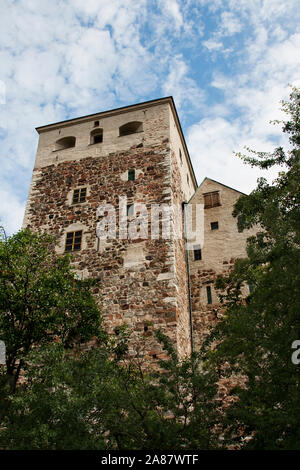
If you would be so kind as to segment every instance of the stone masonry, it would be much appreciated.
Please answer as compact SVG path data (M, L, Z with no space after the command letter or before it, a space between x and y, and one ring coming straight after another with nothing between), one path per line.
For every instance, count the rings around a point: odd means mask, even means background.
M193 335L195 348L199 345L210 324L214 324L220 307L213 286L216 276L231 269L236 258L245 256L246 239L250 233L239 234L232 216L233 205L241 193L207 178L198 188L173 99L169 97L82 117L37 128L39 140L23 225L33 230L46 231L55 236L58 242L57 252L63 254L66 249L68 236L81 231L80 248L72 245L73 264L80 278L91 277L99 281L94 291L107 328L113 334L121 324L126 324L132 332L129 354L133 357L140 355L149 363L165 356L153 335L153 330L159 328L169 336L181 357L191 352ZM175 233L182 220L175 217L174 208L189 200L191 204L203 204L204 194L218 192L220 205L204 209L204 243L201 249L201 260L194 260L194 250L188 251L188 261L184 237L176 237ZM148 231L137 230L134 237L125 238L118 224L124 215L120 202L123 197L127 206L138 203L147 206L142 218ZM109 204L115 208L117 225L116 236L105 240L97 238L96 228L103 216L96 210ZM170 206L170 235L152 237L151 212L154 204ZM138 209L128 214L125 231L130 231L130 226L141 214ZM74 191L85 191L83 199L74 202ZM211 222L218 222L218 229L211 229ZM208 299L207 285L212 289Z
M194 250L189 250L189 267L191 286L191 298L193 317L194 343L196 350L208 332L210 327L215 325L222 312L222 307L214 287L215 280L220 275L224 275L232 270L236 259L246 257L246 239L257 232L253 229L238 233L237 223L232 214L234 205L242 193L212 179L205 178L190 201L190 205L204 204L204 239L200 258ZM205 195L208 199L212 194L216 194L215 206L205 207ZM244 296L249 295L249 287L244 286Z
M72 252L77 273L82 278L91 277L99 280L99 287L95 291L106 326L111 333L124 323L132 330L132 340L130 344L130 354L135 357L138 353L148 360L162 356L162 352L153 336L153 329L159 328L169 336L181 355L189 353L191 349L191 334L187 284L188 280L184 241L174 239L174 218L171 217L169 238L151 239L151 204L180 204L194 194L196 187L195 178L172 98L166 98L38 128L39 141L23 226L34 230L47 231L58 239L58 253L64 253L67 233L82 231L81 250ZM110 204L115 207L118 220L120 197L127 197L127 204L144 202L148 211L149 236L145 237L143 233L134 239L121 239L117 235L115 239L99 240L95 232L98 224L97 209L99 205ZM120 128L128 123L142 122L139 131L120 136ZM86 198L84 202L71 203L74 189L86 188ZM96 128L102 129L102 142L92 143L91 138ZM62 139L72 145L67 148L58 148ZM135 180L129 180L128 174L134 168ZM134 215L129 215L128 220L134 219Z

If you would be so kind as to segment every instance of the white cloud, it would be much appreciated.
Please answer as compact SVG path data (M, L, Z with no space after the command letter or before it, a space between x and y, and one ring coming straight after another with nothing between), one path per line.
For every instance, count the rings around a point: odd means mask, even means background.
M183 20L182 15L180 11L180 7L176 0L163 0L159 2L162 8L167 14L174 25L175 23L175 27L178 31L183 25Z
M224 33L224 35L231 35L240 32L242 29L242 24L239 20L232 12L226 11L222 13L221 14L221 26Z
M288 98L290 91L288 84L299 84L300 70L300 63L298 59L300 44L300 34L296 31L299 27L299 10L294 0L289 5L275 0L263 1L231 0L218 4L214 3L214 14L216 18L216 29L210 31L210 38L202 43L211 50L216 65L211 84L218 92L223 94L222 104L208 105L203 109L202 115L206 116L188 129L187 136L188 145L199 180L207 176L246 192L251 191L256 185L256 179L261 175L271 181L277 176L278 167L266 172L262 172L243 164L232 152L243 151L243 147L247 146L255 150L272 151L278 144L286 146L287 140L282 134L280 126L269 125L270 120L288 118L280 110L280 101ZM232 36L231 41L241 32L245 36L238 36L236 43L232 42L235 60L230 58L233 69L227 63L227 70L221 69L217 60L217 53L225 53L220 41L227 36Z
M251 134L251 129L244 125L238 120L231 122L223 118L209 118L202 120L190 128L187 135L187 143L191 156L195 171L200 183L205 177L209 177L241 191L246 193L251 191L256 185L257 178L261 176L266 177L271 182L277 175L279 169L274 169L270 172L256 170L251 168L243 163L235 154L235 152L245 152L244 146L247 146L264 151L272 151L273 147L269 141Z
M210 51L215 51L219 50L223 48L223 43L219 41L213 40L215 39L208 39L210 40L203 41L202 44Z
M5 104L6 100L6 89L5 84L1 79L0 84L0 105L1 105Z
M94 112L166 95L173 95L183 123L193 122L186 133L199 178L210 176L246 190L255 184L256 174L232 157L232 150L239 150L241 145L248 144L260 150L262 144L268 146L277 135L274 127L268 125L268 120L278 117L279 100L288 94L287 84L299 82L300 70L298 56L300 42L298 1L264 0L161 0L157 2L126 0L72 0L44 2L37 0L20 0L6 3L0 19L0 64L0 83L5 90L5 103L0 105L1 181L1 199L0 216L14 231L26 198L37 143L36 126ZM204 90L213 97L206 103ZM205 25L207 11L211 16Z
M174 58L170 66L170 70L162 88L165 95L173 95L177 108L179 109L183 109L188 113L188 109L193 110L197 107L199 109L203 101L203 92L199 88L194 80L188 77L188 68L182 57L179 56Z
M4 227L7 234L13 233L19 230L23 221L24 213L24 205L14 193L13 188L8 186L5 190L2 186L0 189L1 213L0 220L0 226Z
M184 62L173 58L170 52L174 50L174 38L180 34L182 38L191 33L192 24L187 18L189 12L184 9L185 4L175 0L167 0L158 4L158 10L154 10L147 0L136 2L132 0L100 0L74 0L43 2L36 0L20 0L6 4L0 19L0 61L2 66L0 74L1 85L5 90L5 103L0 106L1 171L2 185L8 182L2 196L0 215L11 228L16 227L15 220L21 221L19 214L24 205L36 149L37 137L34 130L36 126L58 121L74 116L83 115L171 93L178 97L178 104L187 101L191 107L192 101L188 96L188 90L199 98L200 94L197 85L189 76L189 71ZM15 175L18 181L18 191L14 191ZM179 75L175 77L172 67L173 62ZM149 31L146 35L141 29L149 25ZM10 212L13 220L8 222ZM11 204L15 209L9 210Z

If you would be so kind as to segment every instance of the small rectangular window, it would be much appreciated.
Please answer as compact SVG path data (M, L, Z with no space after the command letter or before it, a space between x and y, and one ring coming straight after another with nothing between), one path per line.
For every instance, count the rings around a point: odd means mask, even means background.
M73 200L72 202L73 204L85 202L86 201L86 197L87 189L85 188L78 188L80 189L75 189L73 193Z
M215 192L212 192L204 194L204 208L210 208L214 207L219 206L221 205L220 200L219 192L217 191L213 191Z
M214 222L211 222L210 226L211 224L211 230L217 230L219 228L218 221Z
M254 290L254 285L252 284L248 284L249 291L250 295Z
M200 245L195 245L193 248L194 254L194 258L195 262L197 260L202 260L202 255Z
M94 127L98 127L99 125L99 121L97 120L98 121L94 121Z
M207 295L207 302L208 304L212 304L212 300L211 287L209 286L206 287Z
M135 179L135 170L133 169L129 169L128 172L128 181L134 181Z
M77 251L81 250L82 234L82 231L74 231L76 232L71 232L67 233L66 237L65 252L70 252Z

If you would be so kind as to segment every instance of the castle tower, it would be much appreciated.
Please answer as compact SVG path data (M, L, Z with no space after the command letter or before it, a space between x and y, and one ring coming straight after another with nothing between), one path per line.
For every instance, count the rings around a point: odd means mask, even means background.
M195 192L197 185L173 100L168 97L56 123L37 128L39 141L23 226L36 230L50 232L58 241L57 253L69 252L74 256L74 267L81 278L93 277L99 281L99 286L95 290L106 326L111 333L120 325L125 324L132 330L130 352L134 357L141 346L141 353L148 361L162 356L162 351L154 339L153 330L159 328L170 337L181 356L191 351L191 321L186 256L184 239L174 235L179 223L174 214L173 207L180 207L183 201L188 201ZM171 208L169 236L154 234L151 216L153 207L163 204ZM95 230L106 221L116 224L115 236L106 240L98 237ZM137 216L141 222L142 230L136 224ZM166 217L162 211L161 226ZM115 214L110 213L110 207L115 209ZM137 203L145 205L135 207ZM124 214L127 218L124 224Z

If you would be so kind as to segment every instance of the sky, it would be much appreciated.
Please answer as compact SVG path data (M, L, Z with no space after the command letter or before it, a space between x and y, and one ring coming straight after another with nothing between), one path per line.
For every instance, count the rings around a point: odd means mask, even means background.
M279 170L260 171L244 164L234 153L244 150L245 146L262 151L270 151L279 145L287 145L280 126L270 125L270 120L286 118L280 110L280 100L289 98L290 85L300 86L300 0L154 0L0 0L0 223L10 235L21 228L38 140L36 127L59 121L172 95L177 109L198 182L209 177L248 194L255 188L257 178L263 176L272 182Z

